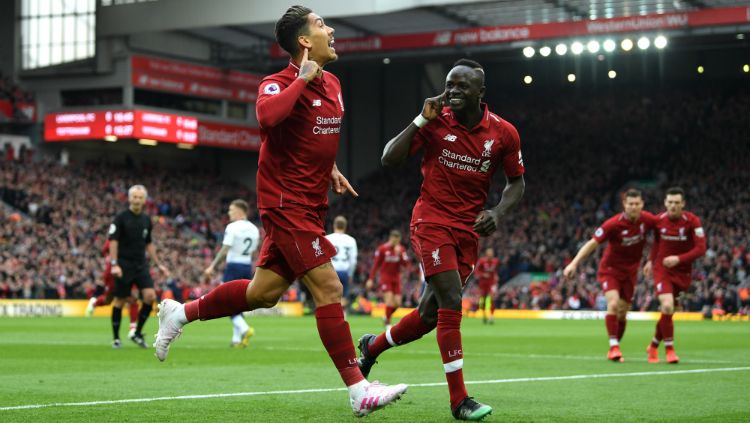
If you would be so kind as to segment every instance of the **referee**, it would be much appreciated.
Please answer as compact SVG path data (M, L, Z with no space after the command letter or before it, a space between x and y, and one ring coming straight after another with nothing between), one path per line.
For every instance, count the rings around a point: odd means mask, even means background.
M157 264L159 268L165 276L169 276L169 271L158 258L151 238L152 226L149 216L144 213L143 209L147 196L147 191L143 185L134 185L128 189L129 208L117 214L109 230L111 270L112 274L115 278L114 297L112 304L112 326L114 339L112 345L116 349L121 347L119 332L122 314L122 309L127 297L131 296L132 285L137 285L141 297L142 303L139 313L136 330L130 339L142 348L148 348L141 331L152 310L152 304L156 298L153 281L150 275L146 255L146 251L153 262Z

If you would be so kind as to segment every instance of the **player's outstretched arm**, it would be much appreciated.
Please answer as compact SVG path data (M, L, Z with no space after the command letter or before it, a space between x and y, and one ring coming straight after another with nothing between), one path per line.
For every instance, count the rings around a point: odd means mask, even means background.
M500 219L519 203L525 191L525 181L523 175L511 178L506 178L507 181L500 202L492 209L483 211L477 216L473 228L475 232L482 236L487 236L493 233L499 225Z
M386 167L394 167L403 164L408 157L412 141L419 129L438 116L445 102L445 92L437 96L425 99L422 111L403 131L389 141L385 147L381 159L382 165Z
M573 277L580 262L593 253L600 244L594 239L590 239L586 244L580 248L573 260L564 268L563 274L566 279L570 279Z

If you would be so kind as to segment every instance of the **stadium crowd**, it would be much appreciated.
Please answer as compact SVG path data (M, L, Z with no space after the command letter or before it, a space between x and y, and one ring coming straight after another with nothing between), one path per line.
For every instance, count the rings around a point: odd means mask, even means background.
M483 246L493 246L501 260L500 279L503 284L524 271L542 274L533 284L501 286L496 303L503 308L538 309L602 309L606 305L594 275L603 247L581 266L576 280L563 281L562 270L602 221L621 210L618 193L630 186L644 190L647 211L662 212L663 189L674 184L687 190L687 208L701 217L708 236L708 253L695 264L693 289L681 301L682 309L724 312L750 310L750 222L750 153L746 139L750 126L745 112L750 109L750 92L704 90L663 89L650 93L643 90L538 97L533 95L502 102L494 111L516 125L521 135L526 168L527 190L520 207L507 217L493 236L482 241ZM155 217L155 241L173 275L167 283L194 296L207 289L200 275L215 251L215 242L227 221L224 210L231 199L240 197L254 203L254 193L236 184L218 183L215 177L195 170L187 171L131 167L97 163L63 165L38 155L31 164L28 159L0 163L0 187L3 201L28 215L29 219L2 210L0 297L81 297L102 272L101 249L112 215L126 206L127 187L140 182L150 191L146 211ZM350 231L361 247L353 294L361 294L377 246L386 240L390 229L400 229L408 242L408 224L421 179L417 157L396 170L381 169L354 183L361 197L336 200L331 206L329 220L341 213L349 219ZM404 291L404 306L415 305L422 285L414 255ZM651 283L640 278L633 304L635 310L655 310L656 304ZM498 203L505 178L498 174L488 204ZM251 211L251 220L258 222L257 212Z
M211 175L192 169L184 171L143 166L137 169L130 165L115 165L102 162L64 165L49 157L38 155L30 160L4 160L0 165L0 191L3 201L26 215L5 211L1 216L4 223L0 235L2 262L0 266L0 297L83 298L92 287L92 282L100 280L104 267L102 252L109 226L116 212L127 207L127 189L135 183L145 184L150 194L144 211L152 216L154 225L153 239L158 251L172 274L164 283L172 289L196 297L209 288L201 273L213 257L213 248L228 219L225 212L229 202L238 196L254 202L253 192L236 184L221 182ZM159 281L160 276L157 271L153 276Z
M34 103L35 99L34 93L23 89L19 85L15 84L10 77L0 74L0 123L8 121L13 122L29 122L30 116L24 112L23 108L28 105Z

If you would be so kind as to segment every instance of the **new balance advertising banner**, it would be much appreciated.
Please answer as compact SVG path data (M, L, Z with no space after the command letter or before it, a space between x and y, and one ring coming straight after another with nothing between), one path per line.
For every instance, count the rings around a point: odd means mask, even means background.
M647 32L713 26L747 24L750 20L750 6L707 9L680 13L657 14L651 15L537 24L481 27L446 31L362 37L358 38L336 38L335 50L340 53L419 49L468 45L480 45L504 43L518 41L590 36L632 32ZM275 43L271 48L271 56L277 58L283 57L287 54Z

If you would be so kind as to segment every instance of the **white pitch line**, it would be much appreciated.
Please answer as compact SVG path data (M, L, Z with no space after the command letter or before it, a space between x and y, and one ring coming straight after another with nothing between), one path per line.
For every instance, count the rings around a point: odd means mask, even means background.
M540 354L507 353L501 352L494 353L474 352L468 352L464 356L499 357L534 359L555 359L593 361L605 361L604 356L566 355ZM320 348L280 347L260 347L256 346L255 349L287 351L325 352ZM687 359L686 361L684 356L682 361L698 364L740 364L740 362L723 360L699 360ZM410 355L430 355L439 356L439 351L410 350L397 349L399 354ZM627 358L626 361L639 362L646 362L647 358Z
M160 397L97 401L64 403L36 404L0 407L0 411L35 409L55 407L79 407L103 405L163 401L197 399L208 399L232 397L240 397L270 395L283 395L317 393L344 391L348 388L318 388L317 389L287 390L229 393L219 394L206 394ZM645 376L673 375L707 373L724 372L750 371L750 367L736 367L732 368L713 368L667 371L622 373L592 374L527 378L499 379L492 380L466 381L466 385L495 384L574 380ZM409 387L427 387L446 386L446 382L410 384Z

